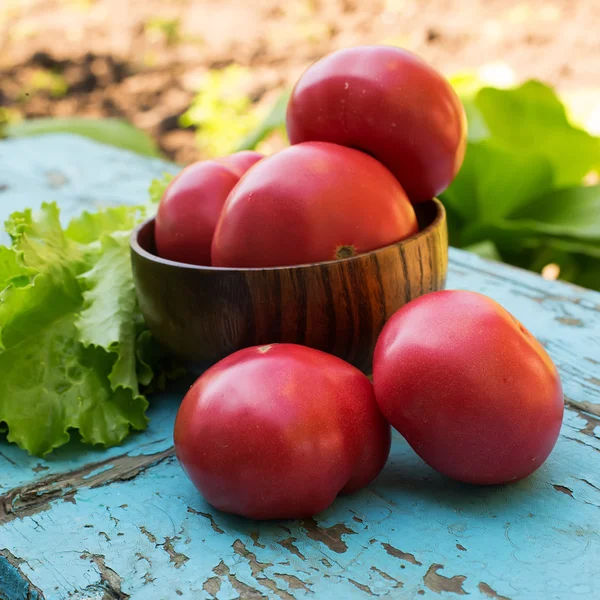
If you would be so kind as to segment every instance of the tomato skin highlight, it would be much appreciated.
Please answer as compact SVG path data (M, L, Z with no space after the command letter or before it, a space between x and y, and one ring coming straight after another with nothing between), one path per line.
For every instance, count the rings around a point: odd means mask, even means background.
M454 479L473 484L499 484L519 480L533 473L546 460L558 438L564 411L562 385L554 364L540 343L504 308L487 296L467 291L442 291L428 294L409 303L394 314L383 329L375 348L373 374L377 401L384 414L423 460L436 470Z
M365 375L341 359L307 347L291 344L276 344L271 346L251 347L234 353L209 369L198 379L185 396L176 419L174 437L177 458L193 483L208 502L219 510L256 519L287 519L313 516L328 507L339 493L352 492L367 484L379 474L389 454L390 428L378 408L371 383Z
M356 150L324 142L308 142L286 148L260 161L246 173L227 199L218 222L212 244L212 265L224 267L272 267L322 262L374 250L399 241L417 232L418 226L415 213L402 188L387 168L369 155Z
M218 159L221 162L227 165L231 169L237 173L239 178L255 164L264 158L264 155L258 152L249 150L240 151Z
M288 136L292 144L310 141L326 141L359 149L372 155L388 167L401 184L412 202L429 200L445 190L461 167L466 147L466 116L459 98L444 77L414 54L399 48L388 46L359 46L336 51L322 58L307 68L294 87L287 109L286 121Z

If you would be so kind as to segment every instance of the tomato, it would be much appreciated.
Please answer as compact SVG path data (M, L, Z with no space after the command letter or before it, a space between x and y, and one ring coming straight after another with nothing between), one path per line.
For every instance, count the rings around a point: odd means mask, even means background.
M390 428L378 408L371 383L365 375L341 359L307 347L291 344L246 348L227 357L204 373L191 388L183 400L176 418L174 437L177 458L193 483L208 502L219 510L257 519L292 519L312 516L326 509L339 493L349 493L364 487L378 475L387 459L390 447Z
M191 264L210 265L210 250L215 228L220 214L227 197L240 178L247 170L264 157L261 153L251 151L242 151L218 159L201 161L191 164L180 172L170 183L162 197L157 213L155 225L155 239L159 256L172 260Z
M356 148L372 154L393 172L413 202L428 200L442 192L454 178L463 161L466 145L466 118L462 104L450 85L439 73L415 55L405 50L389 46L359 46L333 52L310 66L301 76L294 88L287 109L287 131L291 143L320 140Z
M210 265L210 249L215 227L226 198L239 179L239 175L232 169L223 163L213 160L195 162L182 170L169 184L160 202L155 221L155 238L158 255L167 259L191 264Z
M418 228L415 213L402 188L389 171L375 159L359 151L325 142L310 142L289 147L263 159L248 171L227 199L216 229L212 246L212 264L224 267L269 267L321 262L355 255L389 245L415 233Z
M239 176L240 177L252 166L263 158L265 158L263 154L253 151L248 150L234 153L219 159L218 160L229 166L232 170L236 171Z
M384 414L425 462L443 474L464 482L476 484L500 484L522 479L538 469L549 455L558 437L564 410L561 382L553 362L539 342L504 308L488 297L468 291L442 291L428 294L409 303L394 314L383 329L376 346L373 371L376 398Z

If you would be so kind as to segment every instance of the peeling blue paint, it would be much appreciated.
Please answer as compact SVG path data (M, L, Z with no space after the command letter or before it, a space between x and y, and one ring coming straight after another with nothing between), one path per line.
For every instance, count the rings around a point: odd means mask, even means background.
M456 597L539 600L600 598L600 295L452 250L448 287L477 290L499 301L543 341L560 370L568 403L559 443L544 466L529 479L507 486L479 488L449 481L426 466L398 435L394 435L391 457L380 477L368 488L352 496L339 498L332 507L313 520L259 523L219 513L206 504L179 468L171 449L173 420L187 383L152 399L149 430L129 437L121 447L98 451L73 443L42 460L29 457L14 446L0 442L0 582L0 596L12 600L44 597L48 600L103 598L162 599L306 598L359 599L372 597L441 599ZM138 196L165 165L69 136L47 136L43 138L0 143L0 164L8 168L10 187L3 192L3 211L53 198L74 208L73 185L84 190L90 202L122 202L133 189ZM43 176L22 177L23 152L36 156L30 170L63 172L69 183L49 191ZM36 489L35 503L12 503L15 492ZM74 469L84 469L76 481L69 476ZM95 185L83 186L88 176Z
M23 575L18 567L11 563L8 557L0 554L0 597L4 600L44 600L43 596L39 593Z

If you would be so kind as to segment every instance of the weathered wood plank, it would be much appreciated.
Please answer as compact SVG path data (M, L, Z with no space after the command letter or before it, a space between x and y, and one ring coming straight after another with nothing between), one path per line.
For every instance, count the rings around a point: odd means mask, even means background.
M257 523L217 513L202 500L176 463L171 448L173 419L185 386L153 400L148 431L128 438L122 446L105 451L85 449L75 444L59 450L46 461L30 458L13 446L0 442L0 599L57 598L285 598L442 598L469 594L472 598L554 599L599 597L600 531L600 294L575 288L452 250L448 287L477 290L498 300L542 340L560 369L568 405L558 445L544 466L524 482L492 488L468 487L443 478L421 462L399 436L394 437L392 456L375 484L351 497L338 499L332 508L313 520L278 523ZM101 170L86 193L92 202L132 199L128 189L142 195L150 178L165 169L162 164L64 135L43 139L0 143L0 184L10 180L10 189L0 193L2 211L51 199L68 204L72 192L59 187L49 191L41 172L60 170L67 163L71 179L84 182L93 165ZM25 168L24 152L36 158ZM116 164L127 164L128 179ZM7 172L5 158L10 157L12 166Z

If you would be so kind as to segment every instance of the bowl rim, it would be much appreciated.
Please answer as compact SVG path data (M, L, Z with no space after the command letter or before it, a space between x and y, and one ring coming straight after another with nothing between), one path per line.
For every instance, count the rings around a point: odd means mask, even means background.
M366 252L350 257L318 262L293 265L266 267L220 267L209 265L199 265L175 261L163 258L149 252L142 247L138 240L141 230L156 219L156 215L146 219L135 227L130 236L130 248L137 255L157 264L195 271L234 272L256 272L298 269L298 270L321 266L330 266L335 264L355 261L359 259L368 257L392 248L405 246L418 239L429 235L438 227L445 217L445 208L439 198L435 197L422 204L432 202L436 207L436 215L432 222L423 229L412 235L397 242Z

